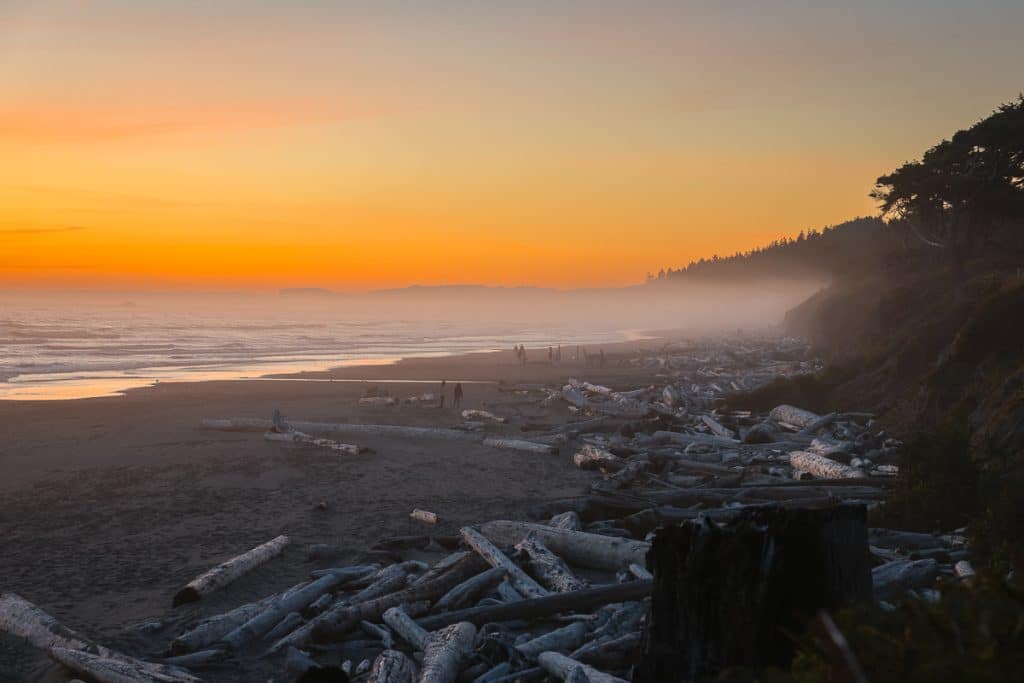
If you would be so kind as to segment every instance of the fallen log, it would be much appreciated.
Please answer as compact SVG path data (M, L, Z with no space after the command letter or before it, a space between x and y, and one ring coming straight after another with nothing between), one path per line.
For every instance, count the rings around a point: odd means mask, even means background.
M632 562L643 564L650 545L643 542L604 536L578 531L573 531L532 523L500 520L479 525L480 532L493 542L503 546L512 546L524 539L531 532L536 532L538 538L553 552L572 564L584 567L616 571Z
M608 471L618 471L625 465L624 461L610 452L606 450L590 444L585 444L573 457L573 462L579 469L588 470L602 469Z
M661 430L653 432L652 437L655 441L668 442L684 446L688 446L692 444L699 444L723 447L733 447L740 443L737 439L713 435L668 431Z
M400 607L393 607L386 610L383 614L383 621L403 639L411 645L416 650L422 650L431 634L421 627Z
M329 433L333 432L374 436L389 436L409 438L435 438L479 441L479 436L461 430L453 429L396 425L361 424L353 423L328 423L304 421L291 421L290 428L306 432ZM274 423L270 420L255 418L227 418L225 419L203 419L199 425L203 429L226 431L269 431Z
M557 592L569 592L582 589L587 587L587 583L576 577L563 560L547 548L536 532L532 531L520 542L514 547L528 557L528 567L532 573L545 588Z
M627 683L625 680L600 671L556 652L544 652L539 655L538 662L544 670L554 677L565 681L577 670L581 670L589 683ZM675 680L670 678L664 680Z
M458 676L461 663L472 650L474 640L476 636L476 628L472 623L460 622L447 627L432 635L425 647L423 663L417 683L453 683Z
M438 519L437 514L429 511L419 509L415 509L409 514L410 518L424 523L433 525L437 523Z
M474 554L466 557L454 565L444 574L428 582L415 584L404 589L356 604L340 606L326 612L315 619L309 633L303 635L323 641L347 632L362 620L374 621L379 620L385 611L392 607L428 600L432 601L437 599L457 584L486 568L486 564L478 555ZM273 651L279 650L279 645L275 644Z
M658 530L652 545L648 566L655 576L651 608L635 681L702 680L716 677L720 671L732 666L759 669L766 666L788 667L799 635L820 609L833 610L853 603L871 600L871 575L867 541L866 510L864 506L840 505L822 509L763 507L745 511L720 528L704 519Z
M290 613L300 611L341 583L339 574L328 574L297 590L289 592L269 607L226 635L221 642L228 647L236 650L241 648L248 642L262 637L278 624Z
M863 470L836 462L820 455L805 451L794 451L789 454L790 464L794 469L809 473L817 478L830 479L862 479L867 477Z
M819 430L823 429L833 423L839 415L837 412L831 412L807 423L798 433L802 435L815 435Z
M735 432L725 427L711 416L709 415L702 415L701 420L711 431L716 436L732 440L735 439Z
M323 448L351 455L356 455L368 451L368 448L356 445L343 443L328 439L316 437L297 431L282 432L269 431L264 434L264 439L270 441L292 443L307 446Z
M613 667L618 668L623 663L637 661L641 642L641 634L638 630L616 637L610 637L584 645L570 654L570 657L582 663L601 668Z
M531 662L535 661L538 655L545 651L568 652L580 646L586 636L587 628L583 622L575 622L547 633L516 646L516 650Z
M471 409L465 409L461 414L464 419L483 419L493 421L499 423L503 423L507 422L506 418L500 417L488 411Z
M897 599L912 589L930 587L938 576L939 572L938 564L934 558L918 560L905 560L892 562L873 568L871 573L875 600L883 601L891 601Z
M549 594L547 590L542 587L513 562L498 548L477 530L470 527L463 527L460 531L466 543L493 567L500 567L506 570L510 581L517 591L526 597L538 597Z
M100 683L144 682L153 681L160 683L199 683L199 680L184 670L170 665L147 662L133 658L92 642L64 625L40 608L15 594L7 592L0 595L0 631L25 640L28 644L45 652L51 657L75 671L92 677Z
M258 614L271 604L278 598L277 594L266 597L259 601L245 604L229 612L209 618L173 640L169 649L171 654L178 655L200 650L219 641L223 637Z
M582 530L582 523L579 514L575 511L569 511L552 516L548 523L549 526L560 529L574 531L578 531Z
M189 583L174 596L173 607L190 602L198 601L202 597L230 583L239 577L280 554L290 541L287 536L281 535L238 556L224 562L201 575Z
M367 683L413 683L416 677L416 669L414 663L402 652L392 649L388 649L380 653L375 660L368 676Z
M482 445L495 448L516 450L549 455L558 453L558 447L554 445L540 443L518 439L498 438L485 438L482 442Z
M458 608L469 602L478 595L488 590L504 579L507 573L507 568L499 566L485 571L461 583L450 590L435 603L435 609L445 611Z
M526 599L515 602L471 608L421 618L416 621L424 628L433 629L461 621L468 621L479 626L491 622L544 618L558 613L587 610L600 606L630 600L639 600L649 595L653 587L653 581L632 581L624 583L598 586L570 593L558 593L538 598Z
M769 417L775 422L793 426L798 430L806 427L822 417L818 414L786 404L782 404L772 409L769 413Z

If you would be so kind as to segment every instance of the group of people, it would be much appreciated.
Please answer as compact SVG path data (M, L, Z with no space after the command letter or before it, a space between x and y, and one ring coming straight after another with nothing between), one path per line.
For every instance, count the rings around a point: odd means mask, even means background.
M527 361L526 356L526 350L524 346L520 344L515 346L513 350L515 354L520 365L526 365Z
M457 382L454 387L453 394L452 407L458 410L461 406L464 392L461 382ZM442 380L440 387L440 393L439 406L442 410L445 408L447 388L447 384L446 380Z
M588 356L586 349L576 345L574 360L578 362L582 359L589 365L595 364L605 367L605 358L603 349L599 349L598 355L594 356L592 354ZM548 362L553 364L562 362L562 345L548 347ZM526 366L527 362L527 353L524 345L518 344L513 347L513 351L520 365Z

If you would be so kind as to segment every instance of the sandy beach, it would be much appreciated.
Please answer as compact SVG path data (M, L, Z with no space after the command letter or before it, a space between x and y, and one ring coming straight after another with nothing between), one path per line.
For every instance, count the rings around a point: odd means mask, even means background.
M609 383L628 377L633 385L640 381L636 370L614 365L615 352L662 344L658 339L604 346L608 367L587 367L563 347L563 363L548 364L546 350L530 350L531 362L522 367L511 351L418 359L262 380L160 384L114 397L48 402L0 402L4 436L0 449L0 583L98 642L156 657L186 624L291 585L319 565L305 560L308 544L326 543L346 549L335 565L373 558L372 545L384 536L412 534L451 534L464 524L503 518L524 518L535 502L581 494L592 476L576 469L567 458L491 449L472 442L413 441L388 437L358 439L375 453L351 456L266 442L259 433L229 433L200 430L200 419L226 416L269 417L275 408L296 419L456 427L462 421L457 411L430 406L358 407L357 401L371 385L400 398L437 390L441 379L456 382L465 381L464 408L485 408L514 419L499 429L521 435L518 424L528 417L568 418L568 409L540 411L534 403L499 388L501 383L554 381L573 376ZM171 609L172 594L197 574L280 533L290 535L292 544L282 556L200 603ZM62 681L61 675L44 655L4 636L0 641L0 680ZM439 514L438 527L427 527L408 518L417 506ZM206 680L242 680L222 672L209 675ZM137 626L158 621L152 630Z

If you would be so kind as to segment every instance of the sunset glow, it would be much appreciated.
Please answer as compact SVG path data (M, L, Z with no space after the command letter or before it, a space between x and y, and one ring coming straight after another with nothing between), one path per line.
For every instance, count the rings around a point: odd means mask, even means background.
M940 0L859 3L651 2L421 2L342 3L55 1L12 1L0 9L0 288L268 288L312 286L354 290L414 284L477 283L503 285L598 286L639 283L647 272L717 252L750 248L773 238L875 212L867 193L878 176L950 131L983 116L1022 87L1024 3L995 0L957 4Z

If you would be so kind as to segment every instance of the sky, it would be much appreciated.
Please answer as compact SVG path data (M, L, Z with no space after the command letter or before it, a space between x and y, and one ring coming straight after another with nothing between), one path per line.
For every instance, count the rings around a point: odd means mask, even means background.
M1024 3L1017 0L817 0L619 1L451 0L278 2L227 0L0 0L0 289L265 289L315 287L345 290L456 283L569 287L642 283L646 273L876 212L868 194L875 178L1024 91Z

